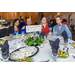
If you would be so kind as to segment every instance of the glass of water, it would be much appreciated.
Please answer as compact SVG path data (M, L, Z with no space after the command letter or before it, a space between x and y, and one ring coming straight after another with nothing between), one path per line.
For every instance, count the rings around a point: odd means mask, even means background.
M4 62L7 62L9 59L9 50L6 51L6 49L3 53L1 50L1 57Z
M56 37L57 39L57 35L58 33L56 29L55 32Z
M9 36L9 40L12 40L13 36L13 34L10 34Z
M57 59L58 54L58 51L54 52L53 50L52 53L53 61L51 62L57 62L56 57Z
M22 32L22 37L24 37L24 32Z

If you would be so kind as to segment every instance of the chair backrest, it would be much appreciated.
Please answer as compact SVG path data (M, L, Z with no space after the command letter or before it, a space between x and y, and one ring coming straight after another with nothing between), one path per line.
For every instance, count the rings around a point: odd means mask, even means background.
M7 23L9 26L11 22L7 22Z
M1 29L0 32L0 38L3 37L7 36L6 35L7 29L9 28L3 28L5 29Z
M35 25L38 25L37 21L36 23L35 21Z

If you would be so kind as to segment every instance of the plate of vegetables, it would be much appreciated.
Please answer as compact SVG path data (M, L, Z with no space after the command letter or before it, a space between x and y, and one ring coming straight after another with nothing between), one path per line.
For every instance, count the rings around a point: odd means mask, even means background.
M18 62L33 62L33 58L22 58L22 59L15 61Z
M3 38L8 40L9 38L10 37L6 36Z
M4 39L0 39L0 44L4 44L5 40Z
M58 56L64 58L68 57L69 56L69 52L67 52L61 49L59 49L58 52Z
M75 49L75 42L71 44Z

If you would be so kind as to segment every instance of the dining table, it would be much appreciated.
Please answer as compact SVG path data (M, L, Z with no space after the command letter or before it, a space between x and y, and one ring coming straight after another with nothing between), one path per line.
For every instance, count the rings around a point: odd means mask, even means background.
M57 38L59 38L61 42L62 37L60 36L55 36L53 35L49 38L47 38L47 42L43 42L43 47L39 46L37 46L39 49L38 53L30 58L33 58L34 62L40 62L44 61L49 60L48 62L52 62L53 60L52 54L52 50L50 45L49 40L53 40ZM57 57L56 61L57 59L57 62L75 62L75 58L72 56L75 55L75 48L70 44L74 42L75 42L75 41L74 41L70 39L68 39L68 44L66 45L69 49L69 56L65 58ZM28 38L26 37L22 37L20 38L11 40L10 42L10 40L8 41L9 47L9 54L13 51L20 48L20 47L24 47L25 43L23 42L22 41L22 40ZM65 46L60 43L59 45L59 49L63 49L64 47ZM10 60L7 62L14 62L16 61L12 61ZM5 61L1 61L0 59L0 62L4 62ZM1 59L1 54L0 57Z
M0 26L0 30L5 28L9 28L9 26Z

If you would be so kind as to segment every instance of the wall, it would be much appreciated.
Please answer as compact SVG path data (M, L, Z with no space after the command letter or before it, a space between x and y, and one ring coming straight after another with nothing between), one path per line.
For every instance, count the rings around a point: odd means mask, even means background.
M17 19L17 12L15 12L15 19Z
M7 19L7 12L2 12L2 19Z
M27 16L27 12L20 12L20 15L23 20L24 18L24 21L26 21L25 18Z
M38 12L32 12L32 21L34 25L36 21L37 23L38 21Z
M38 12L38 22L40 25L41 22L41 18L43 14L44 16L44 12Z
M70 14L68 15L72 14L75 14L75 12L61 12L61 15L66 14Z
M13 12L9 12L9 19L13 19Z
M27 12L27 17L32 16L32 23L35 24L33 23L38 22L38 12Z
M57 12L44 12L44 16L53 15L57 15Z
M44 12L45 17L46 16L51 15L57 15L57 12ZM60 12L61 15L68 14L68 15L73 14L75 14L75 12Z

